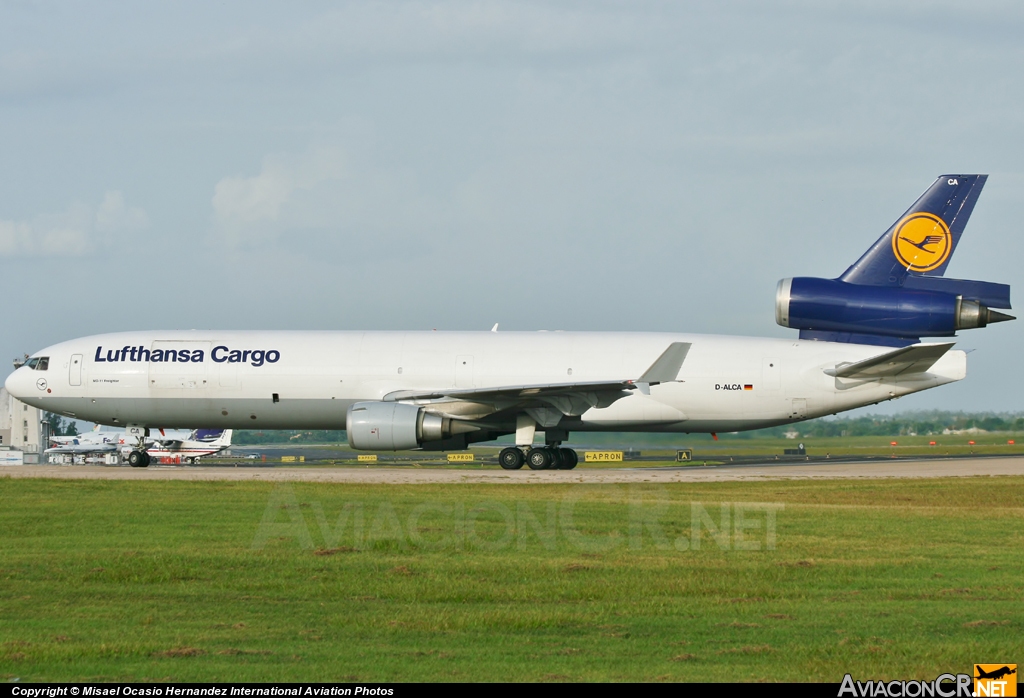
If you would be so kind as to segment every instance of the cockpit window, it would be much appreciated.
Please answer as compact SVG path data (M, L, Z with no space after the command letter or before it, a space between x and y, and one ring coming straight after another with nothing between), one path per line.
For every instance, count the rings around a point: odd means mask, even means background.
M28 360L27 360L25 364L29 369L35 369L36 365L38 364L39 360L38 358L33 358Z
M36 357L28 360L25 365L29 368L33 370L45 371L48 370L48 365L49 357Z

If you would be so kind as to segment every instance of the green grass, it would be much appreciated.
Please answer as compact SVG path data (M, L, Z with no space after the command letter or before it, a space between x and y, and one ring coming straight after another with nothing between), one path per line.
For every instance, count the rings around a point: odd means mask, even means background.
M74 680L458 680L840 680L841 676L931 678L943 671L968 671L973 662L1014 662L1024 655L1024 516L1023 477L937 480L715 483L638 486L509 485L407 486L193 482L0 480L0 676L30 681ZM733 517L744 502L776 505L776 546L769 551L764 512L747 512L761 527L746 532L760 550L738 550L735 536L717 541L703 525L699 551L691 545L694 501L718 523L722 502ZM362 534L357 539L352 523L362 512ZM346 529L337 527L346 502L349 514ZM543 535L527 520L535 515Z

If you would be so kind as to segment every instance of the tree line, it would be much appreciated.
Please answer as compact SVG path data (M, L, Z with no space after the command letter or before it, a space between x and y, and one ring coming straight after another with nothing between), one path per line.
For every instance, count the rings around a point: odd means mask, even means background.
M866 415L854 417L838 417L822 418L765 429L728 435L733 438L777 437L782 438L789 432L798 432L801 437L832 437L938 435L946 430L955 431L977 429L989 432L1024 432L1024 413L976 413L933 411L916 411L893 415Z
M74 419L65 419L58 415L48 412L44 412L43 420L49 424L50 432L51 436L76 436L80 434Z

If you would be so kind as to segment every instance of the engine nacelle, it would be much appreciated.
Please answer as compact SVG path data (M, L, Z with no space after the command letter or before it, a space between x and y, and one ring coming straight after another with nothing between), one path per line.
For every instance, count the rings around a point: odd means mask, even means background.
M780 280L777 288L776 305L776 321L783 326L802 330L844 332L898 337L953 336L957 330L984 327L990 323L1013 319L1012 317L991 309L977 300L965 300L962 296L940 291L851 284L837 280L798 277Z
M425 443L445 440L457 434L477 431L477 427L431 413L418 406L395 402L361 402L350 406L346 418L347 441L352 448L362 450L386 450L390 451L416 449Z

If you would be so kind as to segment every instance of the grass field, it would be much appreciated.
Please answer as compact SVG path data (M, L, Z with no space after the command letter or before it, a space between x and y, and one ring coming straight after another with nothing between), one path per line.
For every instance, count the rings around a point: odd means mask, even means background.
M942 671L966 672L974 662L1018 662L1024 658L1024 477L944 480L791 481L633 486L460 485L455 487L184 482L0 480L0 676L28 681L69 680L526 680L796 680L839 681L842 676L932 678Z

